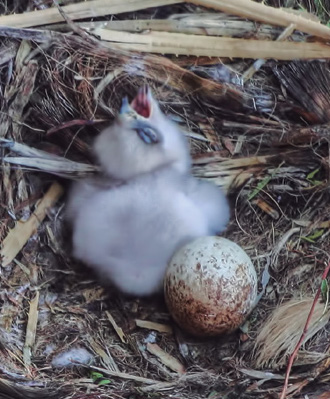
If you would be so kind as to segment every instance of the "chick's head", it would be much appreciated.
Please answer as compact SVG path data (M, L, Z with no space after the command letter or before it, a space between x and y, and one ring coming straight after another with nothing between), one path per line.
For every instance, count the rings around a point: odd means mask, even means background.
M157 102L153 97L149 88L144 85L129 105L127 98L124 98L120 112L113 125L104 130L95 141L94 150L105 173L114 178L124 180L128 180L139 175L152 172L164 167L170 167L181 173L185 173L190 168L190 161L189 150L183 134L175 123L162 112Z

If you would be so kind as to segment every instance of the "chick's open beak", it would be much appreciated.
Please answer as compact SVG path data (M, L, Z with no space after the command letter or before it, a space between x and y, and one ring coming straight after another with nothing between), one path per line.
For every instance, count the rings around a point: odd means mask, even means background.
M154 144L158 143L162 141L162 136L158 128L148 121L151 115L153 98L152 97L151 92L148 86L144 86L139 89L138 93L131 103L130 105L126 96L123 98L122 105L120 111L120 115L126 118L130 118L130 124L132 129L135 130L142 141L147 144Z
M153 100L150 89L147 85L145 85L139 89L138 93L131 103L131 106L135 111L137 113L141 116L148 119L151 115L152 109L152 104Z

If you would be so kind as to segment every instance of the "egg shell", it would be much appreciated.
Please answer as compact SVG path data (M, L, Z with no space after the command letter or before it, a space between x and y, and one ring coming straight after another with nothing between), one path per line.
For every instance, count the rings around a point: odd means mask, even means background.
M251 311L257 295L257 277L255 269L249 257L240 246L230 240L220 237L213 236L199 238L184 246L175 253L168 266L164 281L165 300L172 317L186 331L196 336L212 336L231 332L240 326Z

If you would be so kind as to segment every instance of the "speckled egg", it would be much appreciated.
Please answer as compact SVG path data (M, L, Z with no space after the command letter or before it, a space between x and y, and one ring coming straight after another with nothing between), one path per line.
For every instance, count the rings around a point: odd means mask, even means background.
M169 264L165 275L164 284L165 299L169 310L175 321L186 331L196 336L212 336L231 332L240 326L251 311L257 295L257 277L255 269L249 257L239 245L225 238L209 236L196 239L176 252Z

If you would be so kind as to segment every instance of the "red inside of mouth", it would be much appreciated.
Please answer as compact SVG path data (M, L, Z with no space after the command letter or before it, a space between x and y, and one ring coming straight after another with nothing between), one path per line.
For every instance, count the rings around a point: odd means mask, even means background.
M131 106L137 113L145 118L149 118L151 113L151 106L150 97L148 94L148 87L144 86L146 87L141 88L138 93L136 97L132 100Z

